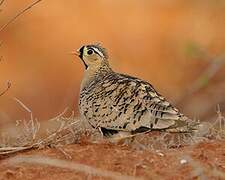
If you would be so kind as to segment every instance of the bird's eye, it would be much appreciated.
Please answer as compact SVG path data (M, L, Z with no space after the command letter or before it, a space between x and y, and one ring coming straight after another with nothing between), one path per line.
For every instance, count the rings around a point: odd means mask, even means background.
M93 54L93 49L92 51L91 49L87 51L88 56L89 55Z

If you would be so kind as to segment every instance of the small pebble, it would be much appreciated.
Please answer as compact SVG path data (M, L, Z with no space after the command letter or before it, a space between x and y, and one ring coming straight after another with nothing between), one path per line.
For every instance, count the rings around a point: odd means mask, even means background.
M181 159L180 162L180 164L186 164L187 162L187 160L185 159Z
M156 152L159 156L164 157L165 155L158 150L156 150Z

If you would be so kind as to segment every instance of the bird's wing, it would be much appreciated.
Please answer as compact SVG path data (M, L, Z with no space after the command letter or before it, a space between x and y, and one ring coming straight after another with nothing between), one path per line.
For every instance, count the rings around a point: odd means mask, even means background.
M152 85L149 84L149 83L136 78L128 77L132 83L128 84L127 91L133 90L131 93L134 99L134 104L129 105L133 108L133 109L131 117L133 117L133 124L131 127L136 129L142 127L147 127L153 129L165 129L170 127L177 126L179 123L179 126L183 126L187 123L185 121L181 121L182 117L185 117L162 96L154 89Z
M148 116L152 117L151 118L150 125L152 129L164 129L172 127L180 126L184 126L187 124L186 121L187 118L182 114L174 107L162 96L153 89L152 88L150 89L148 84L144 84L143 91L142 93L146 96L142 99L146 98L149 100L145 100L145 105L147 109L148 113L147 112L144 119L143 117L142 123L147 124L148 124Z
M187 125L184 116L175 108L162 96L156 92L156 91L149 83L133 77L125 75L120 74L116 74L106 79L102 83L98 84L98 90L95 91L93 98L97 99L93 105L91 114L95 117L95 121L99 122L99 126L104 128L116 130L132 131L136 131L147 128L152 129L166 129L172 127L183 126Z

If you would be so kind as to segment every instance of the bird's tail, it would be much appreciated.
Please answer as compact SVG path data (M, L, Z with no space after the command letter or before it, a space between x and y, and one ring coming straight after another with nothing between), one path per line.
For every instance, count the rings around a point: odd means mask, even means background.
M185 116L182 117L178 120L176 121L175 125L172 126L165 130L168 132L181 133L193 133L197 131L198 131L200 125L200 121L193 120Z

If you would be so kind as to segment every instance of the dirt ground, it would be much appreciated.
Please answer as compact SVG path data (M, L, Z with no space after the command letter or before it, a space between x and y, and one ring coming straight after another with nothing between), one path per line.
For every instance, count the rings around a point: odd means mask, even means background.
M117 145L106 143L97 143L83 142L79 144L67 145L60 148L50 148L38 150L32 150L14 155L9 157L1 157L0 166L0 179L34 179L32 180L40 179L44 180L55 179L61 180L62 179L131 179L127 176L131 176L136 179L225 179L225 140L213 140L209 142L203 142L195 145L179 148L169 149L161 151L153 150L138 150L125 145ZM61 168L62 163L51 165L45 165L51 162L47 158L45 162L22 162L17 159L21 157L40 157L45 157L63 160L63 162L69 162L68 167ZM86 167L86 170L78 167L72 168L73 164L70 163L78 163L92 168L92 170ZM110 176L104 175L105 170ZM102 171L103 176L97 172ZM116 177L109 174L116 174ZM93 172L93 167L96 172Z

